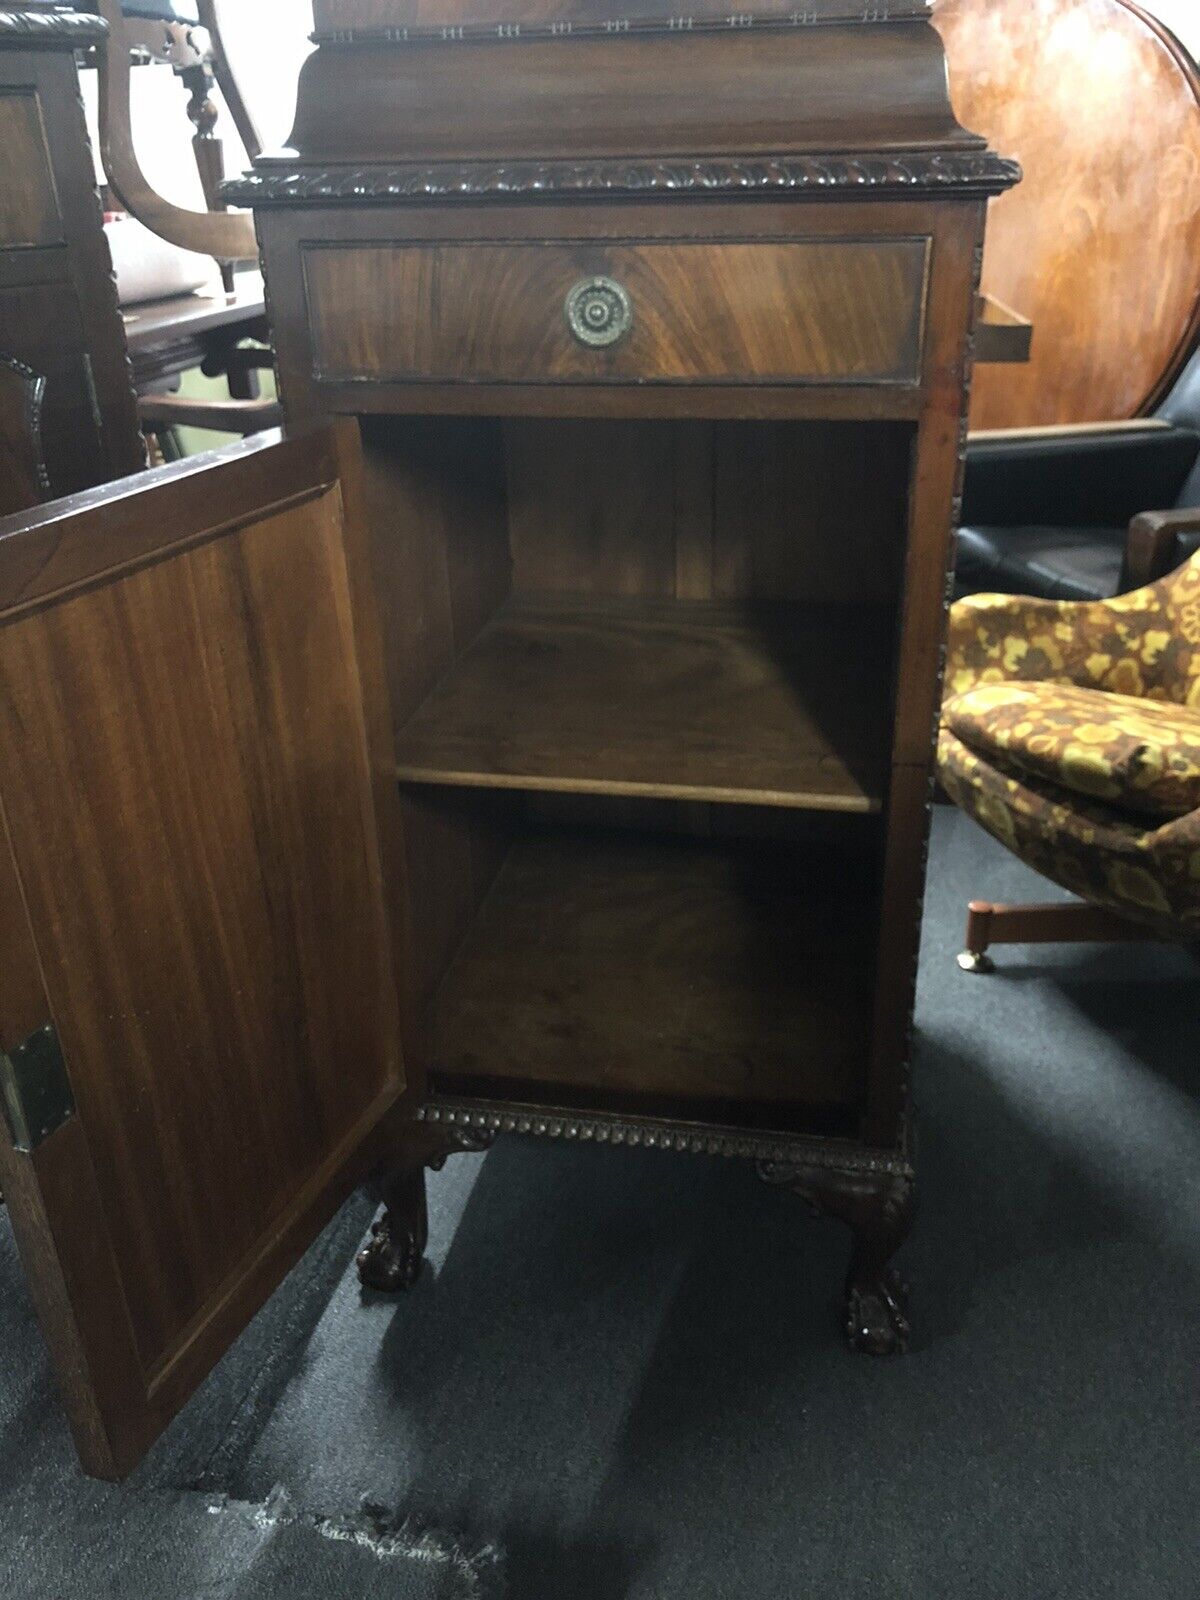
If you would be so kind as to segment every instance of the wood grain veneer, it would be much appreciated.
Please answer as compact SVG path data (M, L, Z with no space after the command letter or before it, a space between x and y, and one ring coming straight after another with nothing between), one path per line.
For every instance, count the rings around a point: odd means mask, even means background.
M785 1126L802 1106L816 1122L847 1121L862 1103L868 1036L870 894L854 893L854 870L830 871L830 859L753 849L732 841L690 841L617 835L530 832L519 837L435 998L428 1023L431 1083L444 1090L525 1093L533 1085L567 1103L615 1103L630 1107L749 1111Z
M983 288L1035 324L1031 360L1022 366L977 372L971 424L983 429L1124 419L1151 408L1174 380L1194 346L1200 315L1200 73L1168 29L1130 0L940 0L933 14L946 43L954 100L958 113L1022 162L1026 181L996 202L984 265Z
M0 88L0 248L23 247L42 247L63 242L63 225L39 100L31 90L24 88Z
M765 382L913 383L918 371L927 247L924 240L866 240L833 242L648 244L584 242L527 246L482 244L311 248L304 255L316 374L322 381L427 382ZM597 275L612 277L626 289L633 306L633 328L618 344L589 349L571 335L564 313L565 297L577 281Z
M495 158L507 166L525 160L613 158L627 166L647 157L665 157L678 171L690 156L780 156L799 151L896 153L983 153L985 143L959 126L950 104L943 49L931 26L874 27L857 24L816 28L727 27L719 32L679 29L650 38L605 36L553 37L434 39L415 48L325 46L306 60L290 150L255 164L260 173L284 167L413 162L425 165Z
M886 625L872 612L648 602L594 601L590 604L522 600L508 606L491 622L397 735L397 771L403 780L432 784L656 797L865 813L880 810L886 777L886 735L891 696Z
M327 1216L358 1176L374 1131L405 1090L390 903L398 878L395 781L379 759L379 734L390 735L361 537L353 455L345 435L316 435L300 442L256 444L47 507L23 522L0 522L0 808L45 996L40 1020L56 1023L77 1115L26 1157L5 1149L5 1189L15 1168L35 1222L23 1245L54 1259L67 1279L81 1268L61 1239L83 1194L88 1210L73 1217L104 1284L53 1329L69 1384L106 1340L121 1345L110 1382L103 1363L90 1373L106 1443L81 1440L96 1471L120 1470L170 1412L307 1242L314 1215ZM54 1176L64 1145L78 1147L73 1173Z

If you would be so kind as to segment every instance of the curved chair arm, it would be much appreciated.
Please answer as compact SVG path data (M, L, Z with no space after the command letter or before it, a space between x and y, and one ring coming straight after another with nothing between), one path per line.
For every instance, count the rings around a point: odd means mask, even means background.
M131 69L129 40L119 0L99 0L99 9L109 26L109 36L100 53L100 121L102 161L111 186L123 206L149 229L172 244L225 262L258 260L258 249L253 220L247 213L195 212L171 204L153 190L141 169L132 138L130 91Z
M1122 583L1122 589L1139 588L1165 577L1200 546L1200 507L1141 513L1131 521L1128 532Z
M1104 602L1070 602L1004 594L973 594L955 603L949 613L944 693L948 698L987 682L1006 680L1088 683L1085 662L1094 647L1085 641L1092 632L1085 614L1102 608Z

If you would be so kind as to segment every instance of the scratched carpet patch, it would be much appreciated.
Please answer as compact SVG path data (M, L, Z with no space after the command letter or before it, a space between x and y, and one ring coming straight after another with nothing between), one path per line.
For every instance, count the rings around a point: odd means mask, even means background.
M145 1463L124 1485L92 1481L80 1473L19 1268L6 1212L0 1207L0 1470L0 1596L10 1600L255 1600L490 1600L498 1581L496 1557L485 1543L468 1548L455 1534L350 1494L299 1505L279 1486L257 1498L228 1493L225 1484L231 1454L236 1459L303 1368L306 1347L335 1294L341 1316L349 1315L357 1290L343 1282L349 1258L374 1208L358 1200L327 1231L280 1293L272 1313L257 1320Z
M494 1553L486 1547L470 1552L436 1530L418 1528L399 1514L365 1502L354 1516L330 1518L306 1516L296 1511L281 1490L260 1507L216 1502L209 1507L211 1516L253 1529L261 1536L244 1570L220 1594L221 1600L271 1600L298 1594L353 1595L356 1600L481 1600L491 1592L490 1581L497 1567Z

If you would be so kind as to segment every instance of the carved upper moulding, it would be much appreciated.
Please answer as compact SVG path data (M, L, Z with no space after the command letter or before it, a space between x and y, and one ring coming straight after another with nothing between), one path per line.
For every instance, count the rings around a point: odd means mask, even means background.
M527 37L543 34L559 36L592 32L722 30L760 26L811 26L840 23L873 23L917 19L928 15L928 0L757 0L737 12L721 0L702 0L684 9L674 0L487 0L464 4L461 0L313 0L317 38L344 42L385 37L445 39L476 36Z
M712 0L675 15L669 0L316 0L317 50L303 69L291 148L259 159L252 174L225 187L229 200L254 207L584 195L803 193L840 199L881 193L991 195L1013 185L1021 173L958 123L950 103L944 52L923 0L771 0L734 14Z

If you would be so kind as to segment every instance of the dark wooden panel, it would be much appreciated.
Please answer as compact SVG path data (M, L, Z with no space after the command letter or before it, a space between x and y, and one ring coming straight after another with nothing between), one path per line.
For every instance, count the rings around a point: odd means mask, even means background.
M42 451L53 493L68 494L105 479L108 463L103 434L103 419L80 306L73 284L51 284L0 290L0 353L18 359L45 380L41 432Z
M779 424L522 419L507 423L510 533L516 591L840 604L897 605L907 529L907 496L914 431L906 425Z
M873 613L660 602L516 602L494 619L397 736L399 776L424 783L688 799L850 812L878 810L884 789L891 702L887 620Z
M516 843L435 1002L431 1019L431 1078L436 1087L527 1085L592 1101L606 1096L629 1108L659 1101L773 1106L782 1120L797 1106L819 1114L851 1111L860 1103L868 1042L870 902L838 856L792 856L783 848L569 833L527 836Z
M39 102L34 90L0 88L0 247L49 246L63 241L62 219Z
M930 781L944 657L945 605L953 556L953 520L961 489L966 438L969 372L965 365L983 246L984 212L981 206L947 218L936 239L925 364L938 378L925 387L909 492L909 535L906 549L893 750L895 761L887 817L883 894L880 913L871 1075L865 1131L881 1147L893 1144L909 1113L909 1064L929 825Z
M42 429L42 404L45 380L20 363L0 354L0 517L33 506L46 497L48 484L43 452Z
M407 419L392 423L370 422L365 431L365 492L375 585L381 611L392 702L397 720L408 718L508 595L510 582L503 447L498 423L490 419ZM440 805L410 793L402 799L403 844L406 866L401 889L407 952L403 985L410 1002L406 1025L442 974L490 882L494 854L492 825L469 808ZM411 1052L417 1046L410 1033L405 1040Z
M841 242L642 244L576 242L531 247L481 244L307 249L305 271L317 376L324 380L606 383L715 381L913 383L918 373L927 242L919 240ZM606 349L589 348L571 335L564 312L566 296L576 282L595 275L609 276L626 288L634 318L628 336Z
M86 127L71 36L37 32L44 48L0 49L0 243L12 247L0 250L0 355L15 356L46 379L44 426L45 455L52 493L65 494L139 470L145 463L108 245L103 230L93 154Z
M713 498L712 595L722 599L788 599L814 604L898 606L906 537L907 490L912 460L913 432L908 426L782 423L763 425L723 422L716 426ZM842 649L853 654L861 639L853 632L842 641Z
M973 162L983 154L982 141L964 132L951 112L942 46L932 27L919 23L901 27L867 27L677 29L666 38L606 37L549 38L437 40L406 50L399 41L369 51L323 47L305 63L291 148L262 169L404 161L424 164L481 158L509 168L524 158L580 160L609 157L628 167L649 156L667 157L678 174L686 158L864 150L900 156L892 178L900 192L912 186L924 152L960 152ZM868 164L848 183L872 182ZM916 168L902 159L917 151ZM353 174L345 195L353 202Z
M399 1069L386 1033L380 929L358 914L381 897L374 841L364 834L360 794L367 777L362 715L349 656L348 602L337 539L340 507L333 494L8 629L0 645L10 697L3 716L7 807L88 1132L113 1156L100 1175L142 1359L150 1373L172 1359L192 1322L222 1290L305 1173L349 1138ZM295 630L297 574L303 574L305 629ZM292 878L292 862L305 862L305 881Z
M0 798L33 942L78 1109L74 1122L26 1158L25 1252L56 1255L62 1328L49 1329L70 1385L84 1360L105 1442L80 1440L95 1471L126 1469L234 1336L376 1154L376 1134L404 1090L390 898L401 879L387 701L369 587L355 461L349 433L275 444L257 441L0 524ZM85 1195L93 1266L62 1244ZM96 1353L115 1338L122 1353L115 1369Z
M570 421L521 418L508 422L505 432L508 469L508 505L514 588L519 592L570 592L666 598L675 595L677 575L677 499L684 476L698 494L711 504L711 433L689 471L675 459L680 439L694 431L694 425L609 419Z

